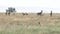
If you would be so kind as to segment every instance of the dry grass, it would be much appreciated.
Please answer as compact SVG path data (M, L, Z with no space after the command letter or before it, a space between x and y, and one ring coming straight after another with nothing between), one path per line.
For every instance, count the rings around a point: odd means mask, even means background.
M53 31L53 34L56 33L60 34L59 33L60 31L58 31L59 29L57 28L60 28L60 14L53 14L52 18L48 13L46 14L41 15L43 16L37 16L39 15L32 13L27 14L29 15L24 15L24 17L21 13L17 13L14 15L11 14L10 16L5 15L4 13L0 13L0 28L1 32L0 33L3 32L2 34L4 34L4 33L6 34L8 33L8 34L52 34ZM16 32L17 29L18 33L14 33ZM7 33L6 33L4 32L6 31L7 31ZM40 21L40 25L39 23ZM55 30L56 28L56 32ZM11 30L11 32L9 31ZM45 31L46 29L46 33ZM15 32L13 32L14 30ZM11 33L9 33L8 32L10 32ZM3 30L4 31L2 31L2 30ZM19 33L19 32L20 32L21 33ZM25 33L23 33L23 32L24 32Z

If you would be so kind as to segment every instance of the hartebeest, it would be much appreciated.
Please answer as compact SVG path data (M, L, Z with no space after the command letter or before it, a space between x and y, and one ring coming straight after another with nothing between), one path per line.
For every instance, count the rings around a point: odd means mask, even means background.
M22 15L28 15L28 13L22 13Z
M50 16L52 16L52 12L51 10Z
M43 10L40 11L42 12L37 13L37 15L42 15Z

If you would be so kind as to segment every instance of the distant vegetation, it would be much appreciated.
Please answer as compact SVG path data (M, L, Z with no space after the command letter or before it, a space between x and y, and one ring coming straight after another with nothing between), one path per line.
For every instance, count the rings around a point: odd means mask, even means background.
M10 15L11 13L15 13L16 12L15 8L9 7L8 8L6 11L6 15Z

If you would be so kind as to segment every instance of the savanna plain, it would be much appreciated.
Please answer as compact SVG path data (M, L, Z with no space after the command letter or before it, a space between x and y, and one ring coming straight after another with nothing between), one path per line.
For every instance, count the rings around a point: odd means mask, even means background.
M16 13L15 15L11 14L9 17L9 15L5 15L5 13L0 13L0 34L60 34L60 14L58 13L53 13L53 15L51 17L49 13L43 13L41 16L36 14L37 13L28 13L28 15L22 15L22 13Z

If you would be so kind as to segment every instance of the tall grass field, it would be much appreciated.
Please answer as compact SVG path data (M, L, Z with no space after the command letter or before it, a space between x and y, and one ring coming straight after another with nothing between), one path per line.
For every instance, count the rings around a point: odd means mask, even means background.
M16 13L15 15L11 14L9 17L9 15L5 15L5 13L0 13L0 34L60 34L60 14L58 13L53 13L53 15L51 17L49 13L46 13L45 15L45 13L41 15L42 16L35 14L37 13L28 13L28 15L22 15L22 13Z

